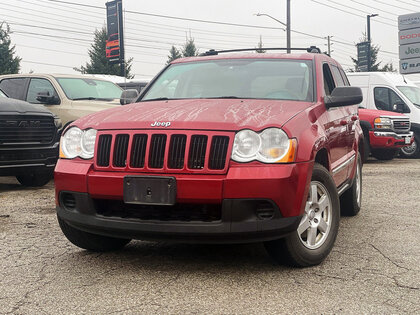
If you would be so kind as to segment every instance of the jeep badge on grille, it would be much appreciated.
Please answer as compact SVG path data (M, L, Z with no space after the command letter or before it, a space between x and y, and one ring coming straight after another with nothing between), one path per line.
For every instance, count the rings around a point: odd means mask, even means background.
M160 122L156 121L150 125L152 126L150 127L169 127L171 124L171 122Z

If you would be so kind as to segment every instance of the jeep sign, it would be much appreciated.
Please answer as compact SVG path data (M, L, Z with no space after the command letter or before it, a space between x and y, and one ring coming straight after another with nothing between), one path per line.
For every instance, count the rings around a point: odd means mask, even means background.
M420 57L420 43L415 43L417 44L413 44L403 45L399 47L399 58L402 60Z
M399 65L399 69L401 74L415 73L420 73L420 13L415 13L411 14L402 15L398 17L399 41L399 56L400 60Z

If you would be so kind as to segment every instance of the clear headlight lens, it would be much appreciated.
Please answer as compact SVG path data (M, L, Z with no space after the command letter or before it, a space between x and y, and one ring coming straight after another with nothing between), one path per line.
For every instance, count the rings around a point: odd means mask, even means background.
M257 133L251 130L242 130L235 135L234 143L232 155L232 159L241 162L245 162L254 159L254 157L260 148L261 144L261 139Z
M61 138L60 145L60 158L65 158L72 159L78 157L85 159L89 159L93 158L97 130L93 129L89 129L83 131L77 127L70 127Z
M276 128L270 128L263 131L260 135L262 142L261 140L262 145L259 151L261 160L264 162L271 163L277 162L279 160L287 153L290 145L289 140L285 132L280 129Z
M374 125L375 129L391 129L392 127L392 122L390 118L384 117L376 117L374 121Z
M297 148L297 144L296 139L289 139L286 133L282 130L278 128L269 128L259 133L249 130L242 130L236 134L232 154L232 160L239 162L249 162L255 160L266 163L285 163L294 161Z

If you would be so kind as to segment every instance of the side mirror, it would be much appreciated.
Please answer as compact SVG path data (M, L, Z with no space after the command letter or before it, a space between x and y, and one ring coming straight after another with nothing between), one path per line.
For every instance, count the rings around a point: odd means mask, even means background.
M395 103L393 106L393 111L400 113L410 113L410 110L408 106L404 103Z
M43 104L54 105L59 104L59 100L56 96L52 95L51 96L49 91L42 91L38 93L37 94L36 100Z
M138 93L136 89L127 89L122 92L120 99L120 104L123 105L129 104L134 102L137 97L138 97Z
M324 97L324 101L327 108L336 107L346 106L360 104L363 100L363 96L362 91L359 87L347 86L343 86L341 87L337 87L332 91L331 95Z

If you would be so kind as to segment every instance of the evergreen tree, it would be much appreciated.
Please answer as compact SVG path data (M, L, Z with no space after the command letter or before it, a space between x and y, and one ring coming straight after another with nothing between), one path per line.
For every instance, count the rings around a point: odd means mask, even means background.
M21 58L15 56L15 45L11 46L10 32L10 28L8 24L3 21L0 25L0 74L11 74L18 73L20 69L20 64Z
M166 64L168 64L174 60L182 57L182 56L179 50L174 46L172 46L169 52L168 59Z
M370 71L394 72L396 71L393 67L392 62L386 64L382 67L380 67L380 66L382 62L381 61L377 62L378 54L378 53L380 49L379 45L372 45L372 43L371 42L370 49ZM351 72L359 72L361 71L359 65L358 59L356 58L351 57L352 60L354 64L354 69L350 69ZM364 32L361 39L360 37L360 44L361 42L365 42L367 41L367 37L365 33Z
M110 64L106 57L106 51L105 51L107 36L106 28L104 26L103 28L95 31L94 36L94 41L91 45L91 48L87 51L90 58L90 62L87 62L85 66L82 65L80 68L75 68L73 69L84 74L99 74L116 75L120 75L120 64ZM125 70L126 76L129 80L135 76L130 74L131 70L133 58L129 58L125 63Z
M258 53L265 53L266 51L267 50L263 50L262 36L260 34L260 42L259 40L258 45L256 51Z
M182 49L182 56L185 57L189 57L198 56L199 52L195 45L194 40L193 38L188 38Z

